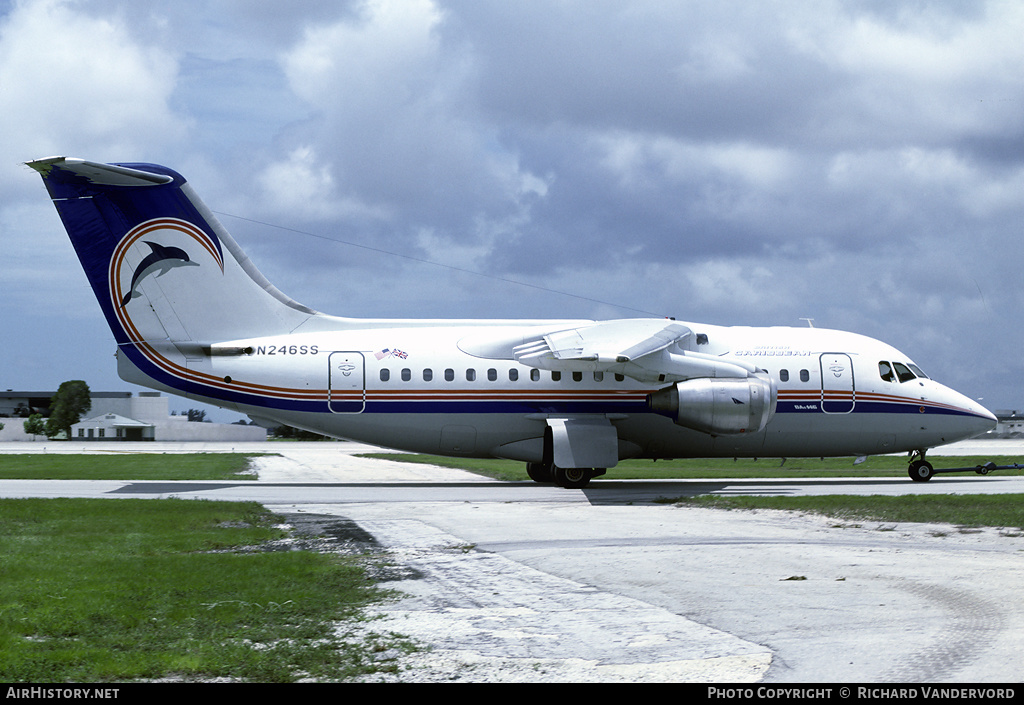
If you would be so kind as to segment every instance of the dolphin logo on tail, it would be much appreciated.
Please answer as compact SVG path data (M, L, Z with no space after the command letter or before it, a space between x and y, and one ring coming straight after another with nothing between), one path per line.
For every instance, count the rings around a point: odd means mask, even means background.
M174 268L188 266L199 266L197 262L192 262L186 252L180 248L171 246L165 246L149 241L145 241L153 251L144 258L137 268L132 278L130 289L121 302L121 307L124 308L131 299L136 298L140 295L136 288L138 282L150 275L155 273L158 278Z

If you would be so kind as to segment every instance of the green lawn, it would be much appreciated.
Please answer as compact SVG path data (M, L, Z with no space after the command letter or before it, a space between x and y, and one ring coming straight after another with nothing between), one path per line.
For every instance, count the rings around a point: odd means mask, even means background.
M235 453L151 454L117 453L113 454L0 454L0 479L63 479L118 480L256 480L255 474L244 474L249 468L251 454Z
M25 499L0 502L0 682L111 682L167 678L189 680L219 678L263 682L286 682L298 679L339 680L382 669L371 657L377 650L404 646L395 636L346 639L344 625L356 625L365 617L367 605L383 597L363 571L366 558L302 551L243 550L284 536L277 519L257 504L174 500L102 499Z
M774 509L814 513L845 521L874 521L888 523L935 523L952 524L963 527L995 527L1004 529L1007 535L1018 536L1024 529L1024 494L971 495L922 495L884 496L877 495L867 496L836 495L795 497L757 497L706 495L694 497L667 498L663 501L685 506L700 506L723 509Z

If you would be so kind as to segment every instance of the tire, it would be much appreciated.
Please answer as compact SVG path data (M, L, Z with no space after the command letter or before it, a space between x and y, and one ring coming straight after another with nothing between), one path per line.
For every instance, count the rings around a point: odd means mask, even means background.
M554 477L551 466L543 463L527 463L527 473L531 480L540 483L550 483L554 482Z
M916 482L925 482L930 480L934 475L934 471L933 467L929 462L922 460L918 460L911 463L908 469L908 473L911 479Z
M554 467L554 474L555 483L561 487L569 489L581 489L587 486L592 476L589 468L564 468Z

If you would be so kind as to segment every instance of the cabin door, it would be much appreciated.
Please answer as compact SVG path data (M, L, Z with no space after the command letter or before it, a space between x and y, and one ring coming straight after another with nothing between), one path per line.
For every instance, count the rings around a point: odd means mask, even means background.
M365 407L365 362L362 354L358 352L332 352L329 356L328 387L328 402L330 411L336 413L361 413Z
M855 402L855 389L853 365L851 359L848 355L840 353L827 353L820 356L822 388L822 395L821 408L824 413L849 413L853 410Z

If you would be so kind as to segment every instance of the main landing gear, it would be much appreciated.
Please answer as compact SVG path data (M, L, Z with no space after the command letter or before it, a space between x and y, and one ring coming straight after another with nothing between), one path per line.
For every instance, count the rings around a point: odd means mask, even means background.
M587 486L592 478L605 474L606 468L561 468L547 463L527 463L527 473L532 480L539 483L553 483L561 487L569 489L581 489Z
M986 475L996 470L1017 469L1024 468L1024 465L1017 464L998 466L991 462L969 467L941 469L935 469L930 462L925 460L925 449L911 453L908 469L908 474L913 481L920 482L925 482L931 479L935 474L959 472L974 472L980 475Z

